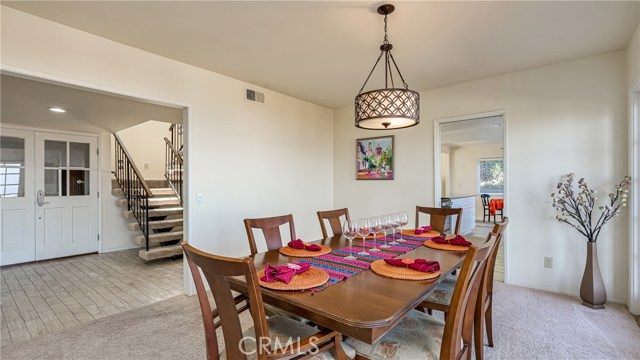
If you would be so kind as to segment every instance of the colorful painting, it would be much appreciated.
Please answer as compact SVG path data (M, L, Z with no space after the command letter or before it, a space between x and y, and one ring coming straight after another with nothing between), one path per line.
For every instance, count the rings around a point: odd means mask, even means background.
M356 140L357 174L356 175L356 180L393 180L393 136L380 137L360 139Z

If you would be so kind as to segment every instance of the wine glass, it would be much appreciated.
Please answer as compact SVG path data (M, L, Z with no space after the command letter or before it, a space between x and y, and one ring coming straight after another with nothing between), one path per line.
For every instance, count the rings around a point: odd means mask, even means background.
M380 248L385 249L391 247L385 242L387 241L388 231L392 229L391 228L389 224L389 216L387 215L384 215L380 216L380 227L384 234L383 241L384 239L384 244L380 246Z
M358 233L358 228L356 220L346 220L343 225L343 233L344 237L348 240L349 248L349 255L344 258L350 260L355 260L358 258L352 255L353 251L353 245L352 247L353 240L357 237Z
M396 241L401 242L406 242L406 241L402 236L403 227L408 224L408 214L405 212L398 212L397 214L399 225L400 223L400 238Z
M396 241L395 234L395 230L400 227L396 214L391 214L387 216L389 217L389 225L390 226L392 235L391 234L392 241L388 244L393 245L399 245L400 243Z
M362 236L363 241L362 246L362 251L357 254L359 255L370 255L366 250L366 236L370 234L371 232L369 221L369 219L359 219L357 222L357 228L358 234Z
M373 239L374 247L368 251L373 252L378 252L380 251L377 247L376 239L376 235L380 232L381 228L381 222L379 217L370 217L369 220L371 231L373 235Z

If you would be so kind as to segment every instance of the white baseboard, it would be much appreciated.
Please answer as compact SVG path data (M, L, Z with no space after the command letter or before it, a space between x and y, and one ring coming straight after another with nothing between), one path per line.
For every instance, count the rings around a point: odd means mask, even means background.
M571 296L576 298L580 298L579 293L575 292L566 291L547 288L541 287L533 287L510 283L505 281L505 284L538 290L559 294ZM607 297L607 302L626 305L628 301Z

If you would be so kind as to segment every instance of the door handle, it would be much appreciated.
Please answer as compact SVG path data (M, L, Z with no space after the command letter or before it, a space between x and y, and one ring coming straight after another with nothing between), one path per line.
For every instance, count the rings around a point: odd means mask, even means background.
M77 180L76 183L79 184L83 184L86 182L82 180Z
M46 204L49 204L49 202L45 202L44 199L44 192L41 190L39 190L37 194L37 205L41 207Z

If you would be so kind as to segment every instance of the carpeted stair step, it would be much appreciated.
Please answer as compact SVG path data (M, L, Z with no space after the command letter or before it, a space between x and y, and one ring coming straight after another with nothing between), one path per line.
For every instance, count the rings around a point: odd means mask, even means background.
M180 244L175 244L177 245L163 246L153 247L148 250L142 249L139 252L139 256L143 259L148 261L151 260L170 257L180 255L182 254L182 248Z
M149 217L162 217L172 215L183 215L183 207L171 207L169 208L149 209L148 214L149 212ZM123 211L122 214L123 217L129 219L135 219L134 214L130 211Z
M150 188L152 195L157 196L176 196L175 191L171 188ZM113 188L111 192L112 196L117 196L124 197L124 193L122 189L120 188Z
M148 203L149 207L154 207L170 205L180 205L180 199L174 196L172 197L157 197L149 198ZM122 207L127 207L127 199L123 198L116 201L116 205Z
M154 244L152 245L158 244L162 242L174 240L183 240L183 231L174 231L172 232L161 233L155 234L151 234L149 237L149 244ZM142 235L133 238L132 241L138 245L145 245L145 237Z
M145 181L149 187L150 188L168 188L169 186L168 181L165 179L145 179ZM120 188L120 186L117 181L117 180L112 178L112 189L119 188Z
M178 227L183 225L183 219L174 219L154 221L149 221L148 226L149 224L149 229L161 229ZM137 222L133 222L128 224L127 226L129 230L134 231L140 230L140 226Z

